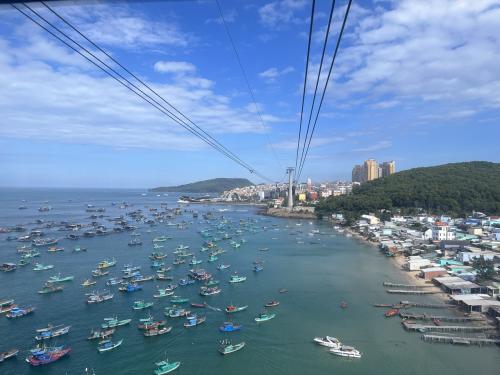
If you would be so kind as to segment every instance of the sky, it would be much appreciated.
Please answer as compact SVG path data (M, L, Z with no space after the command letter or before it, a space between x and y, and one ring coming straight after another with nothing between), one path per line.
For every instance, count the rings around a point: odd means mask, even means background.
M397 170L454 162L477 160L500 162L500 0L441 0L357 1L353 3L301 178L314 181L350 180L352 166L368 159L395 160ZM284 181L286 167L295 165L311 6L311 0L219 0L252 91L248 88L214 0L182 1L92 1L47 3L81 31L259 173L274 181ZM0 186L23 187L106 187L142 188L173 185L217 177L245 177L256 183L265 182L199 140L9 6L0 6ZM307 124L331 2L320 0L316 7L304 115L304 130ZM337 0L324 68L329 64L348 0ZM70 30L41 4L33 3L32 8L69 34ZM318 84L323 87L326 75L325 68Z

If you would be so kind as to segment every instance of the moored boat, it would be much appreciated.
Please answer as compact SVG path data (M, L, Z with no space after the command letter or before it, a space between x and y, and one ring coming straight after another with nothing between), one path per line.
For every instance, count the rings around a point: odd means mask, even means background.
M187 328L196 326L201 324L205 322L206 321L206 317L204 316L199 317L195 314L194 316L191 316L186 319L188 319L187 322L184 323L184 327Z
M81 284L81 285L85 287L92 286L90 285L95 285L97 282L93 280L87 279Z
M221 341L218 351L223 355L226 355L237 351L242 349L245 345L245 342L238 343L236 344L232 344L230 340L226 339Z
M73 281L74 277L75 276L61 276L60 272L59 274L52 276L51 276L47 282L48 283L57 283Z
M189 302L189 298L185 298L178 296L173 296L173 297L170 301L171 303L176 304L181 304Z
M149 308L150 308L155 304L152 302L145 302L144 300L140 300L138 301L134 301L134 303L132 307L135 310L141 310Z
M344 357L353 358L361 358L362 354L356 349L353 347L348 346L344 345L342 345L338 348L334 348L330 349L330 353L340 356Z
M6 315L7 318L12 319L18 318L31 314L35 311L35 307L30 306L28 307L22 308L18 307L12 308Z
M48 294L52 293L61 292L65 289L64 288L63 286L53 285L53 283L51 283L47 282L42 288L42 289L37 292L40 294Z
M154 370L154 375L163 375L171 372L175 370L180 367L181 363L182 362L170 362L167 360L163 360L165 361L158 362L154 364L158 367Z
M45 329L35 336L35 340L39 341L46 340L56 337L64 335L68 333L71 327L71 326L61 326L59 327L54 327L51 329Z
M263 322L268 321L276 317L276 314L272 313L273 314L264 313L260 313L254 320L257 322Z
M54 265L44 265L40 263L36 263L34 269L33 267L33 271L39 271L48 270L54 268Z
M19 353L19 349L12 349L5 352L1 352L0 355L0 363L8 359L15 357Z
M240 276L236 274L232 275L231 276L229 282L230 283L238 283L246 281L246 276Z
M271 301L265 304L265 307L274 307L279 305L279 301L274 300L272 301Z
M236 306L231 304L225 308L225 312L228 313L233 313L243 311L247 309L248 307L247 305L243 306Z
M399 313L399 309L397 309L393 308L388 310L384 313L385 317L391 317L395 316Z
M71 347L58 347L56 348L50 348L41 350L34 353L33 354L33 350L30 355L25 359L29 364L33 366L37 366L49 364L59 360L67 355L71 352Z
M110 351L118 347L123 343L123 339L120 340L116 342L114 342L108 339L101 341L98 345L97 350L101 353L105 352Z
M241 330L242 326L243 325L239 325L232 323L234 322L224 322L219 328L220 331L223 332L232 332Z
M129 324L132 320L133 319L128 319L120 320L119 321L117 317L114 317L110 318L105 318L105 323L101 324L101 328L105 329L118 327L121 326Z
M312 340L319 345L331 348L339 348L342 344L337 338L328 336L324 336L326 337L316 337Z
M110 337L114 334L115 330L115 328L110 328L112 329L100 330L96 330L98 331L92 330L91 331L90 336L86 339L89 340L101 339L106 339Z

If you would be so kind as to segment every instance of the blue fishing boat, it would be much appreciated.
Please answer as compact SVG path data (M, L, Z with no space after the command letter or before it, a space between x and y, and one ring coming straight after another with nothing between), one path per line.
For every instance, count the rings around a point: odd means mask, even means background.
M219 328L220 331L223 332L231 332L238 331L242 329L242 325L237 325L232 322L224 322Z

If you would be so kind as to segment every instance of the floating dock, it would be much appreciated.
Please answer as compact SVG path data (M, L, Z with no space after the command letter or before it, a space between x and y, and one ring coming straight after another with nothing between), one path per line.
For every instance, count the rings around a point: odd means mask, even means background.
M433 332L485 332L495 330L496 328L492 326L488 325L464 326L460 325L440 325L442 326L420 324L407 321L402 321L402 324L405 329L409 331L415 331L424 332L428 331Z
M409 313L401 312L399 314L401 318L406 319L416 320L433 321L435 320L453 322L464 322L481 321L485 321L484 317L480 315L464 316L441 316L425 314L419 314L408 312Z
M428 334L425 334L421 336L424 341L429 342L445 343L461 345L480 345L478 346L487 345L500 345L500 339L475 338L473 337L462 337L448 336Z

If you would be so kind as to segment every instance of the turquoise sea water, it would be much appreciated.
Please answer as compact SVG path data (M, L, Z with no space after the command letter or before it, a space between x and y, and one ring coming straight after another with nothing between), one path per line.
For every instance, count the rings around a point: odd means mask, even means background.
M22 351L17 358L0 363L0 374L85 374L85 368L93 368L96 374L153 374L154 362L164 359L165 352L170 360L183 362L176 374L288 374L444 374L497 373L500 363L499 347L464 347L424 343L417 334L404 332L398 318L386 319L383 315L384 309L375 309L372 303L396 303L399 298L387 294L382 286L382 281L406 282L404 276L375 248L336 233L328 223L270 218L257 215L256 207L192 205L185 208L197 210L201 215L195 220L189 211L175 218L174 222L188 221L187 228L182 230L159 223L153 226L135 222L145 245L129 248L130 232L70 241L63 238L59 243L66 251L52 254L43 249L39 262L56 265L53 270L35 272L28 266L11 273L0 273L0 298L15 298L18 304L37 306L35 314L12 321L0 315L0 352L17 346ZM230 303L250 305L247 310L232 316L233 322L243 324L242 332L227 334L219 333L218 326L227 319L224 313L208 309L196 311L207 315L207 322L197 327L187 329L182 326L184 319L169 319L173 329L168 335L145 338L135 325L146 313L132 310L133 300L155 301L152 313L158 319L163 317L163 308L169 305L168 298L153 299L156 286L168 283L164 281L145 282L143 291L124 295L114 285L115 298L111 301L89 306L85 303L85 290L80 284L103 259L116 257L118 265L110 269L110 276L120 276L124 264L142 265L143 274L151 274L149 255L153 250L151 239L160 235L172 235L161 251L168 253L167 264L173 261L172 251L180 244L190 245L192 252L205 261L200 265L221 281L222 293L211 297L200 297L198 284L178 288L177 293L195 302L207 301L211 306L224 307ZM85 209L88 204L106 208L106 217L115 217L140 208L149 216L149 207L160 208L160 203L167 202L170 209L177 206L175 194L169 196L141 195L142 191L111 190L27 189L0 189L0 226L24 225L31 229L41 226L34 222L41 217L45 221L91 222ZM71 332L53 342L72 346L73 351L69 357L42 368L31 368L24 360L27 350L35 346L35 330L50 323L72 325ZM199 253L204 239L198 232L203 229L215 229L210 225L220 222L221 215L227 218L231 227L228 232L241 228L242 235L234 238L248 240L238 249L233 249L227 240L218 243L226 252L214 263L206 263L207 253ZM98 354L95 342L85 340L91 328L98 328L104 318L116 315L122 319L133 318L132 325L118 328L114 340L124 338L123 345L110 353ZM335 336L364 353L361 361L339 358L311 342L313 336ZM46 279L59 272L75 276L75 281L65 284L64 292L51 295L36 294ZM6 241L8 234L0 234L0 262L17 262L16 248L20 243ZM217 351L219 341L224 337L246 342L246 348L224 358ZM264 303L277 298L281 304L273 310L278 316L269 322L257 324L253 320L263 309ZM232 270L248 277L246 282L234 286L227 283ZM187 275L190 265L184 264L170 271L176 281ZM252 262L257 259L264 259L264 271L254 274ZM50 229L42 229L49 236L62 238L68 233ZM77 244L89 248L85 253L74 253L70 250ZM230 270L218 271L215 266L220 262L232 264ZM110 203L125 201L132 205L127 209L120 209ZM46 213L37 212L45 201L54 208ZM216 219L208 223L201 216L211 210ZM100 278L95 289L105 289L105 278ZM432 297L411 297L412 301L432 301ZM97 220L111 229L112 224L103 218ZM344 310L338 306L344 300L350 306ZM288 294L278 294L280 288L288 289ZM20 205L28 206L27 210L17 210ZM321 234L308 235L316 228ZM262 247L269 247L269 252L258 251ZM240 227L240 219L248 225Z

